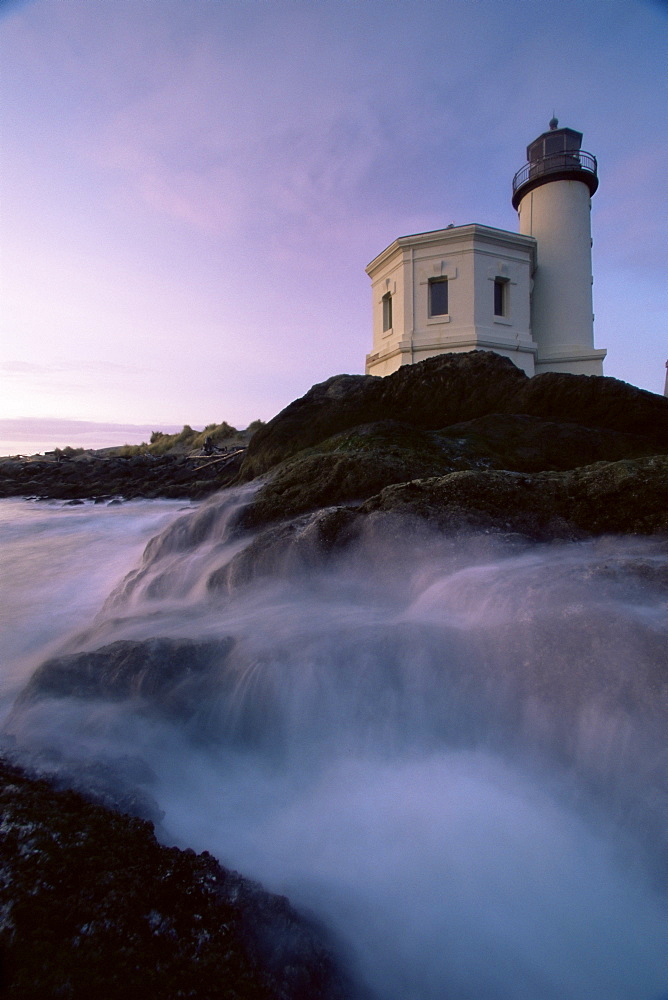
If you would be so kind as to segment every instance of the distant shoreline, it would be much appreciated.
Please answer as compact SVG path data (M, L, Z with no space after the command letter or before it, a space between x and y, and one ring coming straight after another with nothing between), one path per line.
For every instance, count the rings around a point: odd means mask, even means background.
M74 502L90 500L101 503L121 499L200 499L230 484L237 476L245 449L238 448L227 453L208 456L203 454L154 456L146 454L127 457L109 456L88 453L60 461L50 457L0 459L0 498L53 499Z
M139 448L150 449L151 440L158 435L166 438L177 439L187 431L194 441L213 432L213 436L247 440L263 421L252 421L245 430L238 430L226 422L205 425L200 429L194 429L188 425L166 424L159 422L152 424L116 424L75 420L31 418L0 418L0 462L10 459L38 459L47 458L58 451L77 452L96 457L108 457L118 451ZM181 452L195 449L195 445L179 448Z
M200 432L185 424L181 431L171 434L153 431L149 442L98 449L58 448L43 455L23 456L19 455L0 458L0 498L20 497L80 502L86 500L102 502L120 499L199 499L232 483L237 475L250 439L262 423L258 420L244 430L238 430L225 422L208 425Z

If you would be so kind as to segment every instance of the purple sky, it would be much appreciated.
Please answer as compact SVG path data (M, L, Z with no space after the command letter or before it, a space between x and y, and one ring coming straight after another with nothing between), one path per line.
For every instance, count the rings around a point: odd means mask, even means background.
M76 421L123 424L117 441L138 440L127 424L159 429L224 420L242 428L255 418L267 419L314 384L340 372L361 372L371 343L370 291L364 266L398 235L472 222L517 230L509 186L528 145L556 111L561 123L584 132L583 146L599 158L600 188L593 200L595 339L609 351L604 373L662 393L667 348L663 219L666 201L665 41L668 23L663 4L647 0L168 0L26 0L0 5L2 244L2 309L0 333L0 453L78 443ZM99 426L99 444L109 443L108 431Z

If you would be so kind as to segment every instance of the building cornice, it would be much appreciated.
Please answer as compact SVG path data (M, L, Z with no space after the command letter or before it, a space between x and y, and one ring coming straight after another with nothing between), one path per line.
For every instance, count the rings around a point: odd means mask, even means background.
M368 264L365 270L369 276L399 252L408 249L438 244L460 244L465 242L490 244L500 248L529 250L534 264L536 253L536 241L534 237L474 223L460 226L399 237Z

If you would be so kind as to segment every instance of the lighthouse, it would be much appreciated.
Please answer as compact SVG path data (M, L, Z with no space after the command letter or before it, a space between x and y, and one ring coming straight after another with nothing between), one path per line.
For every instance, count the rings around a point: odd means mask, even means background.
M593 334L591 239L591 198L598 186L596 157L581 149L582 134L570 128L559 128L558 120L553 117L547 130L527 146L527 162L514 176L512 204L518 212L520 233L535 238L537 246L536 264L531 295L531 331L538 348L534 361L536 375L547 370L590 375L602 375L602 363L607 351L595 349Z
M594 348L593 329L590 201L598 186L596 157L581 150L582 134L570 128L561 128L553 117L548 129L527 147L527 163L514 175L512 203L519 215L519 233L472 223L399 237L369 263L366 269L372 284L373 345L366 359L366 374L385 376L402 367L439 354L488 349L508 358L529 376L550 372L600 376L606 351Z

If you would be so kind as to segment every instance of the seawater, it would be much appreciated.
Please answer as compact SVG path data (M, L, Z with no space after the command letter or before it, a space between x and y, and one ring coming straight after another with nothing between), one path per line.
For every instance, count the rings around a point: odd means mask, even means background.
M326 557L308 545L261 543L253 560L241 563L257 540L234 531L234 514L247 499L248 489L192 507L170 502L137 502L111 507L0 501L0 611L4 636L0 693L7 737L26 756L50 746L69 759L140 758L154 774L150 790L165 814L158 833L165 842L205 850L316 915L330 929L353 973L381 1000L657 1000L668 991L668 920L660 844L666 790L659 715L636 717L634 685L653 679L666 637L666 544L656 540L603 539L589 544L537 546L482 536L452 539L373 524L344 552ZM167 719L133 699L112 703L60 697L12 711L15 699L36 668L52 654L156 637L233 638L236 645L220 682L226 693L184 720Z

